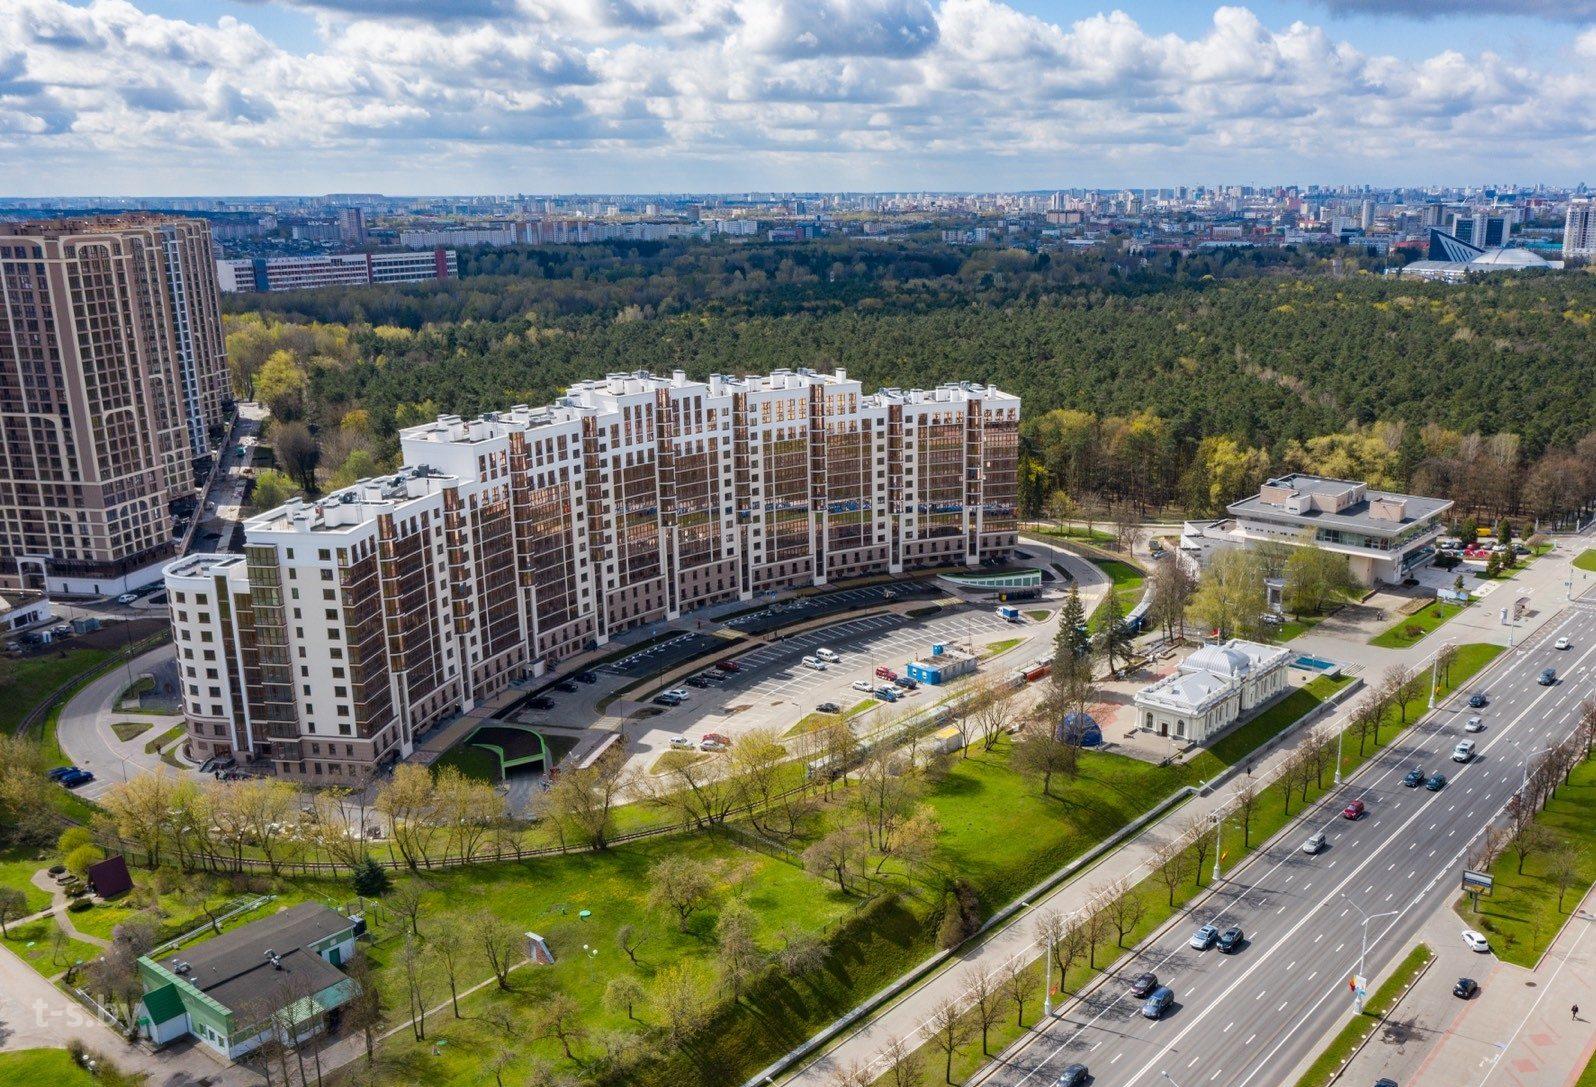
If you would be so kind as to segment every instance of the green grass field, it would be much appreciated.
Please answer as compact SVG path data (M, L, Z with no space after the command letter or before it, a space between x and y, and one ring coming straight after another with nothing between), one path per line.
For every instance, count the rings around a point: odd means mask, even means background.
M485 749L463 743L459 743L439 757L433 765L435 769L452 767L468 778L497 783L501 778L499 758Z
M988 643L980 655L983 659L995 656L1006 651L1023 642L1024 638L1011 638Z
M1238 762L1335 693L1351 683L1351 677L1318 676L1269 707L1255 718L1219 740L1206 751L1199 754L1188 764L1206 777Z
M10 663L11 674L9 680L0 685L0 729L13 732L33 708L76 674L110 659L113 655L112 650L72 648L35 657L21 659Z
M1463 610L1466 606L1438 601L1426 606L1416 613L1403 617L1385 631L1369 640L1369 644L1382 648L1405 649L1417 643Z
M111 727L118 739L123 742L129 741L149 730L152 726L152 721L119 721L113 723Z
M65 1049L31 1049L0 1054L0 1087L40 1087L47 1084L51 1087L97 1087L102 1083L76 1064Z
M1596 572L1596 549L1585 549L1573 561L1573 566L1582 570Z
M1324 620L1325 616L1313 616L1309 617L1295 617L1289 618L1274 628L1272 640L1283 643L1291 640L1312 629Z
M22 891L26 899L28 912L33 913L48 907L52 897L32 884L31 877L38 870L49 866L53 861L47 858L41 860L39 851L18 846L14 846L0 851L0 887L14 888Z
M1122 614L1129 613L1140 601L1146 574L1138 568L1122 560L1094 558L1090 560L1111 578L1112 591L1118 600ZM1106 603L1106 597L1088 620L1088 628L1094 632L1100 628Z
M1468 896L1461 897L1456 908L1464 919L1487 934L1499 959L1532 968L1596 880L1596 761L1588 761L1575 768L1568 784L1560 787L1536 820L1558 840L1573 844L1578 856L1577 875L1567 888L1560 907L1555 869L1549 849L1526 857L1523 874L1518 873L1518 852L1509 848L1491 869L1494 877L1493 895L1480 898L1480 912L1470 910Z

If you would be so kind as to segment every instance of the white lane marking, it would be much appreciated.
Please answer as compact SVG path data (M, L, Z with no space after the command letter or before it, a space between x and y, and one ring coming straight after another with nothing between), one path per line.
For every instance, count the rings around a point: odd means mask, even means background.
M1248 1039L1244 1042L1244 1046L1250 1046L1254 1040L1257 1036L1255 1032L1252 1036L1251 1034Z

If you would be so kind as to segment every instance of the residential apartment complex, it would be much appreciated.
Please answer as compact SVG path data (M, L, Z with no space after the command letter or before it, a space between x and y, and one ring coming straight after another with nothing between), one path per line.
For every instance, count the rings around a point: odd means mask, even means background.
M1562 249L1564 259L1585 258L1596 258L1596 199L1586 198L1570 201L1566 218Z
M1450 500L1377 491L1364 483L1296 473L1267 481L1258 494L1226 507L1231 518L1213 522L1187 522L1179 547L1201 563L1215 548L1266 542L1295 546L1307 543L1347 556L1352 574L1363 584L1399 583L1436 555L1435 542L1444 529L1443 517L1453 504Z
M66 593L112 594L153 579L160 565L176 554L173 505L192 500L209 467L213 429L221 426L228 387L210 232L205 222L153 216L0 224L0 419L4 440L0 456L0 586Z
M927 566L971 565L1008 555L1016 541L1018 398L973 383L864 394L857 380L803 370L757 377L618 375L577 385L551 407L516 407L469 421L450 416L401 432L404 470L309 503L297 500L246 522L245 556L193 556L168 567L167 578L194 758L226 754L269 760L277 773L327 781L409 753L418 735L506 688L628 628L765 591Z
M277 291L337 286L419 282L459 277L456 251L438 248L424 252L362 253L298 257L216 260L216 271L222 292Z

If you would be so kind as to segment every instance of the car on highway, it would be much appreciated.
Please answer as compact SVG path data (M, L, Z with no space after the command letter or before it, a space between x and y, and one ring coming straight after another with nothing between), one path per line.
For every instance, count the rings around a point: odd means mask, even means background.
M1453 995L1465 1000L1470 999L1479 992L1479 985L1475 980L1467 977L1459 977L1452 990Z
M863 692L872 692L875 686L868 680L861 679L854 681L851 685L852 689Z
M1212 946L1218 938L1219 932L1214 925L1203 925L1194 932L1189 941L1189 947L1199 950L1205 950Z
M1485 728L1482 717L1478 715L1473 715L1468 718L1463 731L1470 733L1478 733L1484 731Z
M1063 1068L1055 1082L1055 1087L1080 1087L1088 1080L1088 1070L1084 1064L1072 1063Z
M811 655L803 657L801 662L803 666L818 671L825 671L828 667L827 663L816 657Z
M1422 767L1414 767L1402 778L1402 783L1405 787L1412 788L1416 787L1423 783L1428 776Z
M1374 1082L1373 1087L1398 1087L1397 1082L1388 1078L1382 1078Z
M741 671L741 665L735 661L731 660L724 660L715 663L714 667L721 671L729 673L736 673Z
M1244 933L1240 927L1232 926L1221 932L1217 940L1217 949L1223 953L1233 953L1239 949L1244 942Z
M1462 940L1469 949L1478 953L1485 953L1490 951L1490 946L1486 937L1478 931L1470 929L1464 929L1461 934Z
M1554 648L1561 651L1571 649L1571 641L1566 635L1558 638L1554 644Z
M1129 992L1132 997L1144 999L1150 995L1159 985L1158 977L1151 972L1143 972L1132 980Z
M1354 821L1360 819L1366 810L1365 803L1361 800L1352 800L1341 812L1342 817Z
M895 703L899 697L898 692L891 687L886 686L882 686L875 689L874 694L877 699L891 703Z
M1557 681L1557 674L1555 668L1548 667L1542 670L1537 679L1538 684L1544 686L1553 686Z
M59 783L69 789L74 789L91 782L95 780L95 776L92 772L74 768L71 772L58 779Z
M1325 832L1317 832L1304 841L1302 847L1302 852L1312 855L1320 852L1326 847L1327 839Z
M1451 757L1452 761L1460 763L1469 763L1474 756L1475 746L1474 741L1465 739L1456 743Z
M1429 777L1425 782L1425 789L1431 792L1438 792L1446 786L1447 782L1446 776L1438 773Z
M1174 1000L1173 990L1167 986L1160 986L1148 996L1140 1012L1143 1017L1156 1020L1161 1019Z
M815 712L827 714L836 714L841 712L841 706L834 702L827 701L815 705Z
M679 750L691 750L696 746L695 742L690 738L683 736L674 736L670 738L669 745L671 748Z
M1468 699L1468 706L1475 709L1482 708L1488 704L1488 700L1485 692L1480 689L1471 693Z

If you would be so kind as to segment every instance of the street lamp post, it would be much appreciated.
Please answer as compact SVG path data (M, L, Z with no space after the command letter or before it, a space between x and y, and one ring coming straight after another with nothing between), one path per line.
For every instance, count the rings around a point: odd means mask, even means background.
M1342 760L1343 744L1346 727L1345 725L1337 731L1337 750L1336 763L1334 777L1334 784L1338 786L1342 783Z
M1432 670L1431 683L1428 704L1428 709L1433 711L1436 707L1436 703L1438 680L1438 669L1440 657L1450 648L1451 643L1445 643L1437 651L1432 658Z
M1520 793L1527 793L1528 777L1528 771L1533 761L1537 756L1553 750L1556 745L1547 745L1530 752L1526 756L1522 771Z
M1339 896L1345 900L1362 915L1360 954L1358 970L1358 977L1366 979L1365 965L1367 946L1367 926L1370 921L1387 916L1393 916L1400 912L1399 910L1386 911L1370 915L1352 898L1343 893ZM1364 990L1359 986L1355 991L1356 1010L1361 1013L1364 1007Z
M1216 837L1214 849L1214 862L1212 878L1216 882L1220 877L1221 872L1220 859L1222 844L1222 830L1224 819L1224 812L1220 811L1213 814L1216 832Z
M1166 1071L1160 1071L1163 1079L1167 1080L1172 1087L1180 1087Z

